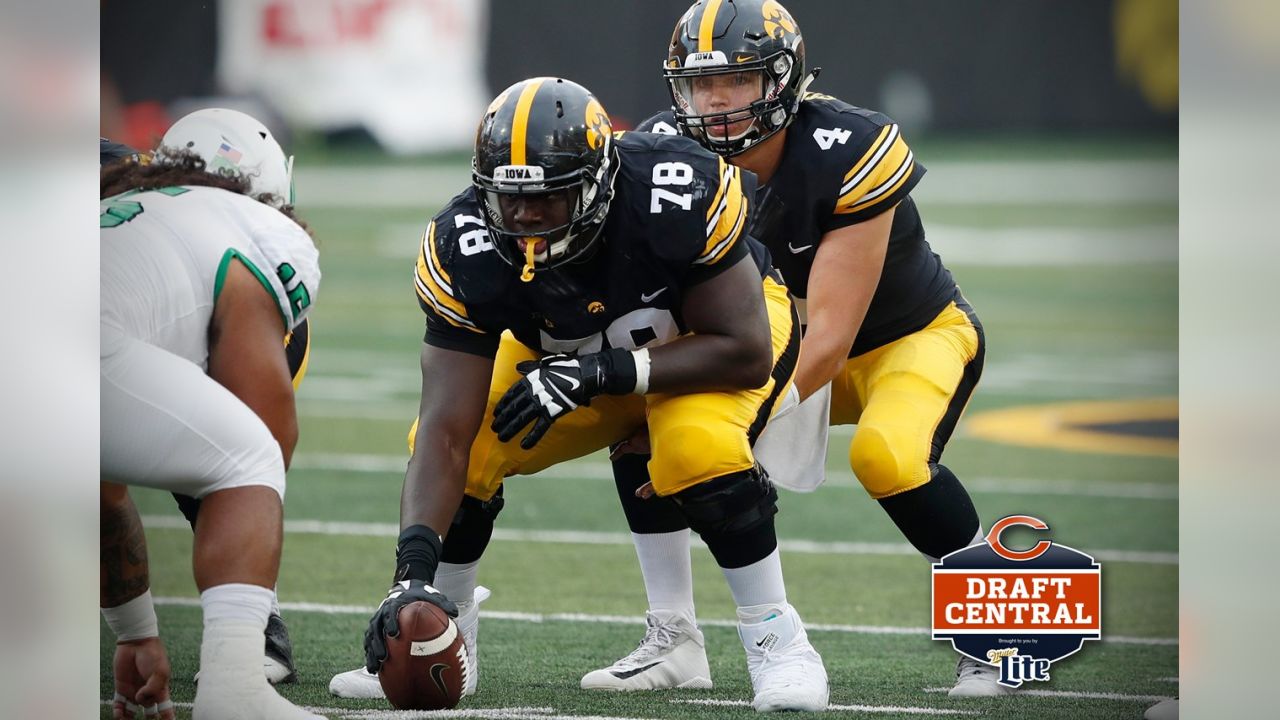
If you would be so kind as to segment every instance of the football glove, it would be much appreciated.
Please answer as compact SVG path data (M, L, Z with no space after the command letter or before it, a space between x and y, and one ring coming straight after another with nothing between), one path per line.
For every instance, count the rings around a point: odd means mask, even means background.
M456 605L433 587L425 582L418 580L402 580L393 585L371 619L364 638L364 645L366 660L366 669L375 675L388 654L385 636L399 636L398 612L406 605L419 601L426 601L439 607L451 617L456 618L459 613Z
M602 394L626 394L636 389L636 363L630 351L614 348L605 351L579 356L561 354L549 355L538 360L521 362L515 368L525 376L510 387L496 405L491 428L502 442L510 441L519 431L532 422L534 427L521 439L520 447L528 451L545 435L555 420L580 406L589 405L592 398Z

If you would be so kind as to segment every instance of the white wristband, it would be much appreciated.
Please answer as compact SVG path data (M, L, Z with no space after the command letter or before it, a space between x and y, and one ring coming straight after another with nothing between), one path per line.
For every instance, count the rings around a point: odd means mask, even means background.
M108 625L116 636L118 643L154 637L158 637L158 624L150 589L137 597L121 605L110 608L101 608L101 612Z
M632 392L638 395L643 395L647 392L649 384L650 370L651 361L648 349L640 349L631 352L636 366L636 383L635 388Z

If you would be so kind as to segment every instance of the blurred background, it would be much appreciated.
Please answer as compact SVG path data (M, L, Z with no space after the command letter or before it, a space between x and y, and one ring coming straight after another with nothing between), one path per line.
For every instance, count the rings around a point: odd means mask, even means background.
M395 155L468 150L476 122L489 99L508 84L533 75L563 75L592 89L623 129L670 105L659 71L675 21L689 5L683 0L581 4L575 0L220 0L159 4L151 0L108 0L102 3L102 133L147 148L174 119L198 104L236 105L272 121L283 135L326 145L374 144ZM889 3L794 0L786 3L804 33L810 65L824 68L815 89L889 114L912 136L1039 134L1172 137L1177 128L1178 80L1177 7L1171 0L992 0L965 3L911 0Z

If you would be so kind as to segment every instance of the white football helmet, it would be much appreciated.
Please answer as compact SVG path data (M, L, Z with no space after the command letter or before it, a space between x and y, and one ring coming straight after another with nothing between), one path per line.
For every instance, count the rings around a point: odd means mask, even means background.
M293 157L287 156L264 124L247 114L226 108L208 108L193 112L176 121L164 135L160 145L172 148L191 150L205 160L208 171L215 172L224 168L239 172L249 179L253 194L270 193L287 205L295 204L292 179Z

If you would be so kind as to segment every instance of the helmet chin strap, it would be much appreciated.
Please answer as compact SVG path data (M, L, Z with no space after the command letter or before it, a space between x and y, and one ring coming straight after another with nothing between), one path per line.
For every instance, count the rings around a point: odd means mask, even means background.
M822 69L821 67L815 67L805 78L800 85L797 91L797 97L802 99L809 86L818 76Z

